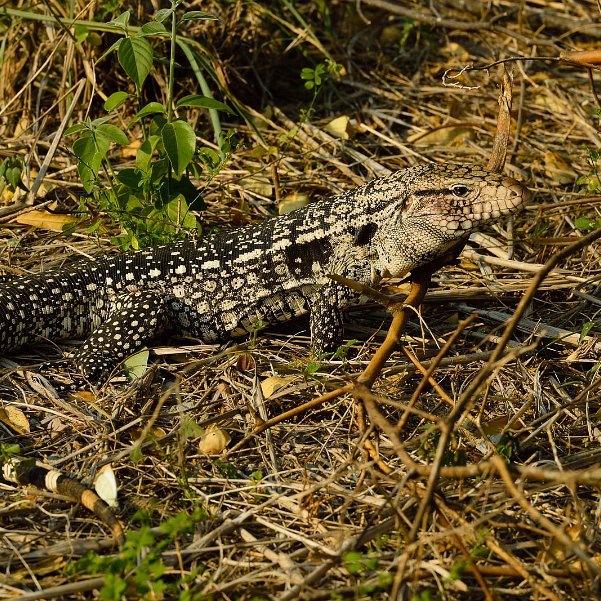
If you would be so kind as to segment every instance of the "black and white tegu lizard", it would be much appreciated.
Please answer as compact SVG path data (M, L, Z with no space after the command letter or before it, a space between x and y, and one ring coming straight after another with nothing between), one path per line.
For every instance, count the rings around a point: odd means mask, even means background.
M529 195L525 187L516 180L475 167L440 165L407 168L286 215L209 237L104 258L80 261L33 276L8 278L0 282L0 353L4 354L42 339L86 338L73 359L89 380L104 380L121 361L159 334L172 332L212 342L249 332L258 321L273 325L309 312L312 344L318 350L334 347L342 340L342 311L357 295L327 276L334 273L371 286L384 277L399 276L436 258L474 230L517 209Z
M530 194L518 181L474 167L421 166L399 171L342 194L265 222L194 241L183 242L95 260L81 260L63 268L49 270L37 276L6 278L0 284L0 354L43 339L87 338L74 359L89 380L104 380L122 360L160 333L175 332L212 342L245 333L258 321L272 325L309 312L312 343L317 350L337 345L342 337L341 309L355 299L355 292L334 282L328 275L338 274L367 285L375 285L382 277L399 276L435 259L486 223L515 211ZM121 544L124 539L122 526L106 504L85 486L52 469L36 465L33 460L14 457L0 464L0 480L33 485L69 496L95 512L111 529L115 540Z

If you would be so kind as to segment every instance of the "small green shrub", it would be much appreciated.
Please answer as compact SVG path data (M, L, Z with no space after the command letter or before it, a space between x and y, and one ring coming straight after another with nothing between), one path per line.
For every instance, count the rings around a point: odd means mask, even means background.
M119 224L124 232L113 240L125 250L165 242L199 230L200 226L192 211L202 210L205 206L201 195L190 179L203 173L208 181L221 169L231 152L232 134L215 131L220 143L220 152L197 144L196 132L184 118L174 118L174 109L192 107L233 113L228 106L206 95L187 95L174 102L175 56L178 28L187 21L215 19L213 15L199 11L189 11L178 17L177 9L183 0L171 0L171 7L157 11L153 20L137 28L129 27L130 12L125 12L108 23L122 35L98 61L116 52L119 64L135 85L136 95L120 90L115 92L103 103L108 116L73 125L65 134L77 136L71 149L78 160L78 172L87 196L82 201L80 209L90 222L88 232L95 232L103 225ZM166 39L170 44L169 59L168 93L165 104L156 101L142 105L142 87L157 59L149 39ZM128 145L131 141L127 131L114 123L121 123L125 115L119 112L132 101L137 103L137 112L126 128L141 127L144 139L137 150L133 167L116 170L111 163L110 154L111 147ZM186 54L192 60L192 55L188 47Z
M164 576L167 568L161 556L164 550L180 537L192 531L197 523L206 520L206 512L198 507L191 513L182 512L162 523L159 528L161 535L156 535L146 523L138 529L127 532L123 548L117 556L102 556L94 552L89 552L77 561L67 566L68 575L83 573L104 575L105 582L100 591L100 598L111 601L119 601L124 598L135 598L150 599L167 598L185 601L195 598L189 587L204 569L201 565L175 582L167 580Z
M25 167L23 159L17 156L12 157L8 157L0 162L0 194L6 189L13 193L19 188L27 193L28 189L23 182L22 177Z
M301 111L301 123L305 122L310 119L314 109L316 101L326 82L332 79L338 79L343 71L343 66L328 58L322 63L320 63L314 68L307 67L302 69L300 76L304 83L305 88L313 92L312 100L308 108Z

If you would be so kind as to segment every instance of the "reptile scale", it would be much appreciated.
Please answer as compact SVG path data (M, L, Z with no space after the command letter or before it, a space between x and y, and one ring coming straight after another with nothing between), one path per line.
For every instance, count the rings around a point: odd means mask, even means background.
M6 278L0 284L0 355L41 340L85 338L73 361L90 381L104 381L124 359L159 335L174 333L201 339L206 342L224 340L249 332L259 320L270 326L309 312L312 346L318 351L336 347L342 340L342 310L359 295L328 277L334 273L374 287L383 277L398 277L434 259L487 223L516 211L530 194L517 180L476 167L441 165L425 165L398 171L352 190L264 222L204 238L99 259L80 260L62 268L48 270L37 276ZM31 475L18 475L5 469L5 478L22 483Z

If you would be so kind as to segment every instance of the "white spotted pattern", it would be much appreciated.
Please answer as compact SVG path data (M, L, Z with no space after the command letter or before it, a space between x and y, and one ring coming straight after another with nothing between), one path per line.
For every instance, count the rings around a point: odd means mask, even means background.
M0 352L7 352L41 339L86 338L75 360L90 379L104 380L122 360L161 333L174 332L212 342L251 330L259 320L271 325L308 312L314 346L324 348L338 343L342 335L341 309L355 298L353 293L326 277L333 272L372 285L385 275L400 275L439 256L486 221L514 212L529 194L516 180L476 168L444 166L414 167L371 182L356 189L265 222L200 240L187 241L117 256L78 261L69 266L29 277L15 278L0 282Z

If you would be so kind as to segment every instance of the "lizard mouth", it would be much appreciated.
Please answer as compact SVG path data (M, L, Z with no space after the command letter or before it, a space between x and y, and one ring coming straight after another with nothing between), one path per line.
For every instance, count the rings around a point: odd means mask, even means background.
M532 192L521 182L513 178L505 177L503 181L503 184L509 191L513 192L514 196L517 200L513 206L516 207L530 200L532 196Z
M467 230L472 229L473 225L495 220L513 213L530 199L532 195L530 191L519 181L505 176L502 181L502 186L490 186L485 184L481 189L477 199L468 207L464 207L465 219L462 223L462 229Z

